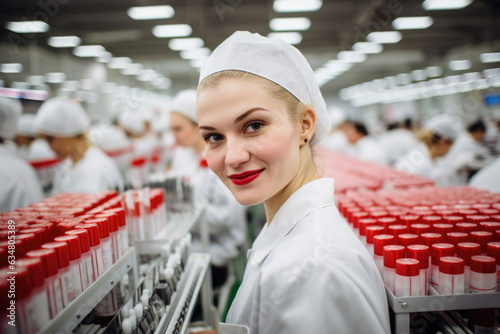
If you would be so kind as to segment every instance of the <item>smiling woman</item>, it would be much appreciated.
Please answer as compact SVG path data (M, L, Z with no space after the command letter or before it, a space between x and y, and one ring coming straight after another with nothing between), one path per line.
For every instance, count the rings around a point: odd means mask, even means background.
M348 226L341 221L333 199L333 179L320 178L313 160L313 147L329 130L330 125L324 100L315 81L312 69L299 51L283 41L270 39L246 32L236 32L216 49L202 67L197 100L197 116L200 132L205 141L205 153L208 164L241 204L252 205L263 202L265 207L267 222L248 254L248 262L243 281L227 316L227 324L219 324L219 333L315 333L335 331L339 333L389 333L387 307L382 280L371 257Z

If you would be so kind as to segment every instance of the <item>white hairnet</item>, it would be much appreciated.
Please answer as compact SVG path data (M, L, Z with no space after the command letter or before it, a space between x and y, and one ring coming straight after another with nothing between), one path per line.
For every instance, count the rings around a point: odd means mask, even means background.
M305 105L312 105L317 117L315 133L311 140L311 145L315 144L330 132L331 126L325 103L315 79L313 71L304 56L294 47L280 39L269 39L258 34L241 31L237 31L216 48L205 62L201 68L200 81L214 73L226 70L238 70L248 72L265 78L283 87Z
M118 121L119 125L123 127L125 130L134 135L141 135L145 133L146 129L145 118L138 112L130 111L126 111L119 116Z
M125 134L122 129L115 126L105 126L97 125L92 128L89 133L89 138L91 142L98 146L105 151L115 151L122 150L127 148L131 145L130 141Z
M429 130L433 133L451 141L454 141L458 136L462 130L459 121L453 117L448 115L437 115L428 120L424 127Z
M170 108L170 112L175 112L179 113L183 115L192 121L198 123L196 116L196 90L190 89L188 90L184 90L178 93L174 99Z
M33 114L22 114L19 118L17 126L16 135L19 135L29 137L36 137L35 118L37 117Z
M36 114L36 131L43 134L63 138L77 136L82 134L90 127L90 120L82 106L78 103L67 98L61 97L55 97L44 102Z
M328 110L329 117L332 125L332 128L336 128L341 124L347 120L347 116L345 112L340 108L336 107L330 107Z
M18 119L22 112L22 106L19 100L14 99L5 97L0 97L0 138L11 140L14 136L17 127Z

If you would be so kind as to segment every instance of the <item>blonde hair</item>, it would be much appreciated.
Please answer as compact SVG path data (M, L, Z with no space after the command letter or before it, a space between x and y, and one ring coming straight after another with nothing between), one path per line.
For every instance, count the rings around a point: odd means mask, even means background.
M428 129L422 129L415 134L415 135L418 140L424 143L429 147L433 146L431 145L435 145L442 139L446 139Z

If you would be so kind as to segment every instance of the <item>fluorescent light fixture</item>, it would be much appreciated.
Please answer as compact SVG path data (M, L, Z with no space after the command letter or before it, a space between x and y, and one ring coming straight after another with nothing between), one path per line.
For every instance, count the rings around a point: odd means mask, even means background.
M288 43L293 45L298 44L302 41L302 34L298 32L282 32L278 33L274 32L276 33L270 33L266 36L269 38L279 38Z
M455 61L450 61L448 65L449 65L450 70L458 71L462 70L466 70L471 68L471 64L470 60L453 60Z
M81 40L79 37L75 36L53 36L55 37L50 37L48 40L48 44L53 47L56 48L62 48L75 47L80 45L81 44Z
M96 84L94 80L92 79L82 79L81 82L81 89L86 90L91 90L95 89Z
M195 49L202 48L204 45L204 41L200 38L196 37L192 37L190 38L175 38L170 40L168 44L168 45L172 50L177 51Z
M160 6L148 6L132 7L127 10L127 14L134 20L144 20L165 19L172 18L175 14L174 10L171 6L167 5L162 5Z
M45 80L44 76L34 75L27 77L27 82L31 85L43 85L45 81Z
M76 47L73 51L73 54L79 57L97 57L101 55L101 53L105 52L105 48L103 46L99 45L86 45L84 46L80 46Z
M367 37L368 41L375 43L390 44L396 43L400 41L402 39L402 35L400 32L394 31L385 31L383 32L374 32L370 33Z
M370 54L377 54L381 52L382 52L383 48L382 44L370 42L358 42L353 45L353 50L361 53Z
M493 53L484 53L480 54L480 58L481 62L486 63L500 62L500 52L497 52Z
M309 18L303 17L298 17L294 18L275 18L271 20L269 25L272 31L302 31L307 30L311 27L311 22Z
M335 71L344 72L350 69L353 65L343 60L329 60L324 66L324 68Z
M495 68L491 69L488 69L483 71L483 73L484 77L489 78L500 77L500 68Z
M127 67L131 64L132 64L132 60L128 57L112 57L108 64L108 68L113 69L123 69Z
M182 58L187 60L194 59L202 59L207 58L210 54L211 53L210 49L206 48L199 48L197 49L185 50L180 52L181 59Z
M48 83L60 83L64 82L66 78L66 74L61 72L50 72L52 73L47 73L46 76L45 81Z
M20 89L24 90L25 89L29 89L29 84L25 82L13 82L11 85L12 88L16 89Z
M396 77L400 84L403 85L407 85L411 83L412 81L412 76L408 73L401 73L396 76Z
M70 91L75 91L79 89L80 85L81 84L77 81L73 81L75 80L71 81L65 81L62 86L63 89Z
M340 60L344 60L351 63L359 63L364 62L367 58L366 54L362 53L359 53L355 51L340 51L337 56Z
M443 72L441 67L439 66L430 66L425 69L427 77L437 77L441 76Z
M8 22L6 26L7 29L17 33L40 33L47 32L50 28L48 24L42 21L17 21L13 22Z
M193 59L195 60L190 60L189 62L192 67L199 68L202 66L205 60L206 59Z
M425 29L429 27L433 24L433 19L429 16L418 16L414 17L400 17L395 19L392 23L393 28L399 30L421 29Z
M112 56L113 55L109 52L105 51L100 54L97 59L97 62L103 63L107 63L111 60Z
M122 75L138 75L144 67L142 64L134 63L136 64L132 64L120 71Z
M317 11L321 8L322 4L322 0L275 0L273 6L274 11L279 13L296 12L306 12Z
M155 37L160 38L184 37L191 35L192 29L190 25L186 24L171 24L169 25L158 25L152 28L152 32Z
M411 71L411 73L412 76L414 81L421 81L426 79L427 77L426 72L423 70L415 70Z
M460 9L464 8L472 3L472 0L426 0L422 3L422 7L426 10L447 10Z
M23 68L23 65L19 63L5 63L0 65L0 72L3 73L18 73L22 72Z
M475 81L482 79L481 73L479 72L471 72L463 74L462 73L462 77L464 82Z

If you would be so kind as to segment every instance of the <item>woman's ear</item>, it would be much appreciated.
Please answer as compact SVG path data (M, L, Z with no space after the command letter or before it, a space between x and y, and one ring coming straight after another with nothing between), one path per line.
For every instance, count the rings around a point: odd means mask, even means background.
M316 122L316 115L313 109L309 106L305 106L306 110L304 111L302 119L299 122L301 140L304 144L304 140L307 139L307 142L310 142L315 130Z

